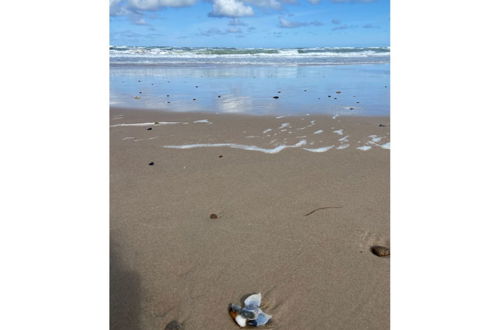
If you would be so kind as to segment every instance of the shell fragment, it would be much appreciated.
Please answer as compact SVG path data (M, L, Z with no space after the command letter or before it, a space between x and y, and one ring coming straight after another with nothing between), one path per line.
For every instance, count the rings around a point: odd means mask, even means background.
M256 327L261 326L267 324L271 320L272 316L263 312L260 308L261 304L262 297L261 293L248 296L244 301L244 308L238 305L232 304L229 305L229 313L235 322L241 327L251 326Z

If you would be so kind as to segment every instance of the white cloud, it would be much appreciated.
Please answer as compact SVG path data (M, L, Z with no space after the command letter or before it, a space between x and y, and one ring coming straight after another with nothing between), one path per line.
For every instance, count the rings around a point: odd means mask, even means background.
M156 10L162 7L183 7L190 6L196 3L196 0L128 0L128 5L130 8L142 10Z
M212 10L209 15L217 17L234 17L253 16L255 11L249 6L247 6L242 2L238 0L213 0L213 6Z
M272 8L273 9L279 9L281 8L281 4L279 1L275 0L243 0L246 2L256 6Z
M282 17L280 17L279 20L279 27L284 28L295 28L305 26L313 25L318 26L323 25L322 23L317 21L307 22L294 21L290 21Z
M146 11L150 11L157 10L164 7L185 7L194 5L198 0L110 0L110 15L126 15L131 13L129 12Z

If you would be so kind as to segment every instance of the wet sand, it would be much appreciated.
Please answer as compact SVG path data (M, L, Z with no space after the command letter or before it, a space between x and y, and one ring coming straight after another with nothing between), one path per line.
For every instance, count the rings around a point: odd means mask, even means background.
M227 313L228 303L239 303L245 295L258 292L263 293L263 309L274 317L269 329L389 329L389 257L378 257L369 252L372 245L389 245L389 149L389 117L354 117L304 116L278 118L194 113L176 113L115 109L111 109L110 124L111 160L111 329L164 329L169 322L176 321L186 329L238 329ZM193 147L199 144L222 144L226 147ZM327 152L316 152L305 150L325 148L331 147ZM212 213L218 214L218 219L209 219ZM163 146L180 147L189 149L170 149ZM278 146L289 146L280 152Z

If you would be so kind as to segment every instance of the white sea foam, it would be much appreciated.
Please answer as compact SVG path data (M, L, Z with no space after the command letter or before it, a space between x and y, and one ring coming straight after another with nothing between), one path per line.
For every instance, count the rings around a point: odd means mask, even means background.
M390 149L390 142L386 143L382 145L379 146L383 149Z
M203 120L197 120L192 122L195 123L201 123L212 124L212 122L210 122L210 121L206 119L201 119Z
M128 123L116 124L109 126L112 127L134 127L149 126L168 125L183 124L187 124L184 122L146 122L144 123Z
M121 140L125 141L126 140L135 139L135 137L125 137Z
M357 149L364 151L366 151L372 148L373 147L369 146L366 145L364 146L357 147Z
M273 130L270 128L265 130L261 133L265 134Z
M340 150L348 148L350 145L348 144L342 144L336 148L339 150Z
M384 138L380 137L376 136L378 135L370 135L369 138L370 138L370 142L374 143L378 143Z
M339 129L334 131L333 132L339 135L343 135L344 134L344 130L343 129Z
M337 141L344 142L348 142L348 137L350 136L345 136L341 138Z
M318 130L316 131L312 134L317 134L315 135L323 133L323 130Z
M317 152L315 153L325 152L335 147L333 144L332 146L328 146L316 148L302 148L305 150L311 152Z
M198 144L176 145L166 145L162 148L175 149L188 149L210 147L227 147L236 149L240 149L252 151L257 151L269 154L274 154L286 149L291 148L298 148L303 146L307 144L307 140L302 140L297 143L293 145L279 145L273 148L265 148L259 147L252 145L246 145L231 143L224 143L202 144Z
M284 129L282 128L290 127L290 123L282 123L278 129Z

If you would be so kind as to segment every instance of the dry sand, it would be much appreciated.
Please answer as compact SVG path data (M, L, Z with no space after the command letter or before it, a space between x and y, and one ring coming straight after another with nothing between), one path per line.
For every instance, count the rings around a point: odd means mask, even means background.
M277 118L189 113L176 113L111 109L111 329L162 329L174 319L186 329L238 329L227 313L228 303L239 303L246 294L262 292L264 311L274 316L268 329L389 329L389 257L381 258L370 253L370 247L377 244L389 246L389 151L378 146L389 141L389 118L310 116ZM322 153L309 152L298 146L272 154L225 147L185 149L167 149L162 146L207 143L233 143L269 148L283 143L294 146L304 135L307 141L307 148L348 144L338 140L347 136L349 147L342 150L333 149ZM114 126L125 123L133 123L177 121L182 123L139 126ZM373 146L365 152L355 148L364 145ZM382 140L377 144L369 143L374 135ZM289 123L282 132L277 129L284 123ZM218 219L209 219L212 213L218 214ZM204 119L210 122L192 123ZM328 207L309 214L314 209Z

